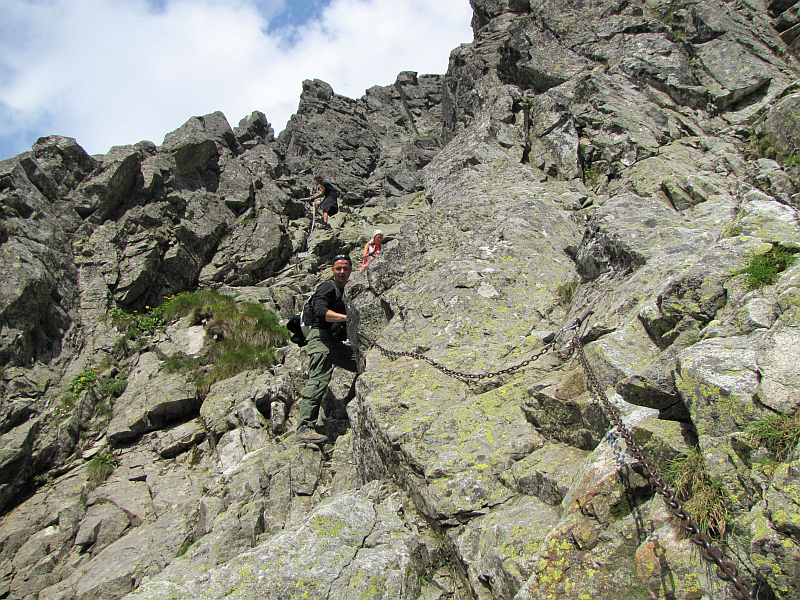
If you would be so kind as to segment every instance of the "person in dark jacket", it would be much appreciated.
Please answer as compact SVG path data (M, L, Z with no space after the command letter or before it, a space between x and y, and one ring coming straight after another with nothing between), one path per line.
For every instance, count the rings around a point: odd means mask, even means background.
M309 378L303 390L298 416L296 442L301 443L323 444L328 441L327 437L313 430L335 366L356 373L357 367L352 348L341 341L346 333L346 307L343 300L344 288L352 272L352 262L348 255L339 255L334 258L332 265L333 277L319 285L314 295L313 306L313 319L306 348L309 358Z
M321 187L318 193L314 195L311 199L314 203L315 209L321 210L323 215L323 220L322 229L332 229L331 225L328 223L329 217L338 213L338 193L331 183L325 180L321 174L319 174L314 177L316 182ZM323 200L320 202L320 197Z

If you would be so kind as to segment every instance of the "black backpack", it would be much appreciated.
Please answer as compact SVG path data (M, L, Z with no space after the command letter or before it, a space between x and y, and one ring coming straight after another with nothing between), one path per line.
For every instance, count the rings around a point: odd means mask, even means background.
M313 300L316 294L312 294L304 304L300 314L292 317L287 323L287 328L292 334L291 341L301 347L307 345L307 337L310 332L313 321Z
M311 330L313 322L313 301L316 294L316 290L305 302L299 315L293 316L287 323L286 327L292 334L291 341L300 347L307 345L307 338ZM339 341L344 341L347 337L347 328L340 323L334 323L331 329L331 336ZM338 286L334 287L339 295L341 291Z

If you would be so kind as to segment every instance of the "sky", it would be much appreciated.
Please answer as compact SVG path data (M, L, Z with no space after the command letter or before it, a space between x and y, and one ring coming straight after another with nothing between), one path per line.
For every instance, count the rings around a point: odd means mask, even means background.
M303 80L316 78L328 82L338 94L359 99L373 85L391 85L400 71L416 71L420 74L446 72L450 50L473 40L470 25L472 10L468 0L0 0L0 160L28 151L39 137L53 135L72 137L90 154L104 154L114 145L134 144L145 139L160 144L166 135L193 117L222 110L232 127L256 109L264 113L278 134L297 108Z

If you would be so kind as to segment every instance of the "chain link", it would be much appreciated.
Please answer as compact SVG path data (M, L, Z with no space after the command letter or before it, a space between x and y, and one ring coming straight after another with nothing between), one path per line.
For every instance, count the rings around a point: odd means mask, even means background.
M600 383L585 354L578 332L582 324L592 311L589 311L582 317L576 319L572 324L561 329L547 341L544 347L529 358L517 364L501 370L487 373L466 373L451 369L420 353L389 350L360 332L359 337L371 347L375 347L385 356L391 358L408 357L422 360L447 375L466 382L473 382L519 371L552 350L560 360L566 361L575 354L585 373L590 392L599 402L633 455L641 465L650 482L663 498L673 516L681 521L681 527L690 534L689 539L700 548L702 558L716 567L715 571L718 578L732 586L732 594L735 600L756 600L756 591L750 583L739 576L738 568L730 561L726 560L723 550L713 545L712 539L700 530L673 491L648 461L641 448L634 440L631 432L625 425L617 409L611 403L605 394ZM559 351L556 346L563 333L573 332L567 347Z

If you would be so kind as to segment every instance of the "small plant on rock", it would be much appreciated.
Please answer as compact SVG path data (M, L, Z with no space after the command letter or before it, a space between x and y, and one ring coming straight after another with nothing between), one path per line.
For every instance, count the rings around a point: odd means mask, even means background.
M800 165L800 156L794 155L789 155L784 158L782 162L783 166L796 165Z
M598 185L600 181L600 177L602 174L600 170L595 168L584 168L583 172L584 176L584 182L590 187L594 187Z
M190 539L186 539L183 543L178 550L176 554L176 558L184 555L192 545L192 541Z
M771 285L776 282L779 274L794 263L795 256L792 251L778 245L774 245L772 249L765 253L752 255L747 267L740 272L748 276L747 286L751 290L759 289L767 285Z
M747 438L753 445L766 447L775 457L777 461L784 462L789 459L800 441L800 414L789 416L782 414L777 414L754 422L750 424L747 430Z
M119 372L112 376L107 376L100 379L100 392L103 397L111 399L118 398L125 390L127 386L127 374L123 372Z
M68 391L62 395L59 399L59 410L63 413L69 413L74 408L78 398L77 394Z
M148 312L140 313L136 311L129 313L117 308L111 312L112 323L123 331L123 335L128 339L135 341L146 335L152 336L156 330L164 325L164 320L161 313L164 311L164 305L150 310L150 307L145 307Z
M89 463L87 470L87 493L92 491L108 479L118 465L117 459L108 451L103 451L94 456Z
M197 466L201 461L203 457L203 452L196 445L192 451L190 455L189 465L193 467Z
M743 230L741 226L735 223L730 225L725 229L724 233L724 237L729 238L740 236Z
M106 420L110 420L113 415L113 399L106 399L97 405L96 414L100 417Z
M771 138L765 134L761 136L752 136L750 144L752 149L752 153L757 157L761 157L771 159L778 159L778 152Z
M95 385L97 381L98 373L97 369L87 369L74 377L68 388L71 393L78 395L83 391L89 389Z
M170 356L162 356L163 368L167 373L172 373L182 371L189 371L198 369L202 364L200 358L195 358L187 357L181 354L174 354Z
M675 459L669 463L665 471L665 476L670 483L677 498L683 503L686 510L703 532L721 539L725 534L728 527L728 504L727 495L723 487L717 482L713 481L707 471L700 449L696 447L689 452L688 456Z
M579 284L578 280L559 285L556 289L556 300L559 305L565 308L570 304Z

